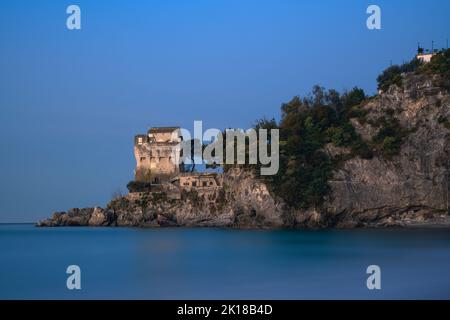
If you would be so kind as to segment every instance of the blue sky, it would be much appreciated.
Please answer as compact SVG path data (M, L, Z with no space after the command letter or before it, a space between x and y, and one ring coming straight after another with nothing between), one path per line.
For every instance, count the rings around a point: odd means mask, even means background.
M231 0L123 1L83 1L1 0L0 5L0 168L0 222L26 222L45 218L55 211L76 207L104 205L116 190L126 191L125 184L134 177L133 135L145 132L149 126L179 125L191 130L194 120L202 120L205 128L250 127L255 120L264 116L279 118L279 106L294 96L308 93L314 84L342 90L358 85L371 94L375 92L377 75L390 63L401 63L414 55L418 42L429 48L433 39L438 47L445 47L450 28L450 1L356 1ZM66 7L71 4L80 5L82 13L82 30L70 31L66 28ZM382 30L371 31L366 28L366 8L371 4L380 5L382 12Z

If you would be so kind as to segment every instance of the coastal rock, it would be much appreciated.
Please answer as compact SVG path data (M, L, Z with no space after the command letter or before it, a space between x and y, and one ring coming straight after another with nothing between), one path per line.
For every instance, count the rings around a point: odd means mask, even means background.
M233 168L224 173L222 185L204 192L195 190L182 190L179 198L162 197L162 193L135 193L113 199L105 209L99 208L72 209L67 212L57 212L49 219L39 222L38 226L109 226L164 227L180 226L195 227L266 228L323 228L390 227L436 225L450 225L448 210L450 147L450 100L448 91L435 86L436 78L429 76L412 74L404 77L402 87L392 86L385 92L372 98L360 108L367 114L364 119L350 119L356 130L364 140L370 141L380 129L378 124L388 117L394 118L407 132L398 154L388 158L376 153L371 160L351 156L351 150L327 144L324 151L330 156L344 159L329 181L331 192L320 207L301 210L290 208L271 193L265 183L257 178L253 172L239 168Z
M95 207L88 221L88 225L95 226L101 226L106 225L108 221L106 212L105 211L105 210L99 207Z

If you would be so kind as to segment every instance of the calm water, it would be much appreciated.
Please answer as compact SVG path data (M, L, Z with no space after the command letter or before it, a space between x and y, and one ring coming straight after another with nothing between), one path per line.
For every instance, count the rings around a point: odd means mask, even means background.
M36 228L31 225L0 225L0 299L32 298L42 299L53 298L103 298L126 299L132 298L149 299L248 299L371 298L450 298L450 230L336 230L314 231L252 231L205 229L139 229L117 228ZM366 289L366 267L372 264L380 265L382 273L382 289L375 292ZM72 264L80 265L82 273L82 290L69 291L66 287L66 267Z

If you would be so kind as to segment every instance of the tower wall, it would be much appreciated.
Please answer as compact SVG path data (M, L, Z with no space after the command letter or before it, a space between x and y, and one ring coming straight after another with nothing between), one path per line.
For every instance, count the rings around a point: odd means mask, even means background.
M179 167L181 148L181 141L178 128L173 128L169 129L165 128L153 129L152 127L147 135L138 135L135 137L134 152L136 160L135 180L156 183L166 182L178 175L180 171Z

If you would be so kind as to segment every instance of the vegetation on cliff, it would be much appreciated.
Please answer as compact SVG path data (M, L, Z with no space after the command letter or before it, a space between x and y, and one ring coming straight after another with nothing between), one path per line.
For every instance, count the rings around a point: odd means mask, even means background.
M297 96L287 103L283 104L281 108L282 114L281 121L277 126L280 131L280 169L275 176L262 177L268 184L273 192L284 200L287 204L296 208L307 208L320 205L325 197L330 191L328 183L333 170L338 164L340 159L333 158L324 151L325 145L331 143L338 147L351 149L350 157L357 156L364 158L371 158L372 154L367 144L356 132L349 120L351 115L352 107L357 106L363 102L366 98L364 91L356 87L350 91L340 95L336 90L326 90L319 86L315 86L311 94L303 98ZM263 120L257 122L256 127L274 127L274 123Z
M384 91L388 90L390 86L395 84L400 87L402 84L402 73L428 74L439 75L441 82L436 85L440 86L449 91L450 87L449 78L450 80L450 48L436 53L429 63L423 63L419 60L415 58L408 62L401 65L394 65L389 67L380 74L377 79L378 85L378 89Z
M128 189L130 193L137 192L147 192L151 191L151 182L132 180L134 181L130 181L127 185L127 189Z

